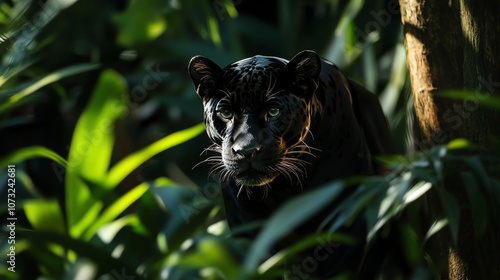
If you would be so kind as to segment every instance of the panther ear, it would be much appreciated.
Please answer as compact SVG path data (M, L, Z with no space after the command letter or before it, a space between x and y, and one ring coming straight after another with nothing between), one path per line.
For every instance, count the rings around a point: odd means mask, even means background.
M319 56L313 51L309 50L304 50L293 57L288 63L285 67L285 71L290 78L293 82L293 84L301 89L306 93L312 95L318 86L318 82L319 76L321 69L321 60Z
M194 83L197 94L203 99L209 91L214 85L217 76L222 70L217 64L206 58L198 55L193 57L189 62L188 69L190 76Z

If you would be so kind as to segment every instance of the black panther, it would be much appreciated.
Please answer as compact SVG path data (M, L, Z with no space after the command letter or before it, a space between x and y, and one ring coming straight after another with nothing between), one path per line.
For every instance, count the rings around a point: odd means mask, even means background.
M389 148L389 130L387 122L376 96L346 77L333 63L321 59L315 52L306 50L299 53L289 61L282 58L258 55L235 62L222 69L212 61L202 56L192 57L188 68L197 93L203 102L206 131L213 144L208 150L217 153L205 161L213 165L211 173L218 176L222 189L228 223L231 229L245 223L266 219L287 200L329 182L358 175L373 175L383 171L373 157L385 154ZM337 254L324 263L318 270L317 276L329 277L347 270L345 256L356 256L362 261L362 248L353 253L351 248L339 249ZM329 210L325 210L302 226L292 235L298 238L314 232ZM246 237L255 238L255 232L246 232Z

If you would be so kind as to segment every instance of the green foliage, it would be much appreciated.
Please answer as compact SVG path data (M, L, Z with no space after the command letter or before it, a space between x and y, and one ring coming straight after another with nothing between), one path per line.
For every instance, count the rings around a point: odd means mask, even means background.
M8 207L6 199L0 203L2 217L0 277L4 279L73 279L77 278L116 279L130 277L153 279L267 279L284 274L283 264L324 240L348 244L356 243L353 237L337 231L359 219L364 219L368 229L367 240L371 244L380 239L393 241L386 249L381 277L423 279L436 273L438 260L431 245L436 235L445 233L456 242L463 202L452 196L445 179L454 176L463 181L475 226L474 233L478 240L499 228L500 182L491 175L498 171L498 150L489 157L474 156L475 147L463 139L424 153L408 156L393 156L382 159L392 172L384 178L368 178L333 210L318 232L271 256L265 254L273 243L321 210L359 178L346 182L335 182L292 200L267 220L259 237L252 241L229 238L218 185L207 181L207 168L190 169L201 160L199 153L209 144L205 137L198 137L203 131L201 102L194 92L186 70L187 61L195 54L206 55L221 65L258 53L289 58L302 49L312 49L339 65L348 75L378 94L393 129L397 152L403 152L406 133L406 69L398 14L385 6L387 1L273 1L258 9L264 14L252 12L250 1L87 1L49 1L42 2L18 1L0 4L0 135L0 168L16 164L16 274L7 270L11 244L4 242L11 232L5 225ZM437 199L442 208L429 216L427 205L428 199ZM7 175L0 174L0 194L7 199ZM276 18L265 18L267 11L276 11ZM450 93L446 96L462 98L463 93Z

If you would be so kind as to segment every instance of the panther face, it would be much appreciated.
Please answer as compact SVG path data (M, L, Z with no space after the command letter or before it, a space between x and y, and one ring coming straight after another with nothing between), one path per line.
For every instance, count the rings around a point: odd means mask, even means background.
M213 62L201 56L194 56L189 63L189 72L198 94L203 101L207 134L214 144L208 150L217 152L216 156L209 157L206 161L213 164L212 172L218 173L221 180L233 180L240 186L267 186L279 176L284 176L291 181L295 179L300 181L304 175L307 162L302 158L304 154L310 153L309 148L304 141L308 133L311 121L310 102L318 83L318 79L321 68L321 59L313 52L301 52L288 63L285 59L263 56L256 56L233 63L222 69Z

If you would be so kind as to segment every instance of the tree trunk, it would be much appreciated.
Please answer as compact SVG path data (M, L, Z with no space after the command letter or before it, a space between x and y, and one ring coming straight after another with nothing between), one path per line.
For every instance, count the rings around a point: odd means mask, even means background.
M455 138L466 138L477 144L487 145L492 134L498 135L500 130L500 115L498 111L481 106L478 102L486 100L491 95L500 96L500 5L498 1L474 0L400 0L402 20L404 30L407 59L417 120L415 124L415 141L417 150L422 150L439 144L443 144ZM479 245L474 241L474 231L466 192L456 177L445 181L445 186L458 200L461 206L460 220L459 241L457 246L453 246L445 237L436 243L441 244L441 254L447 261L447 269L443 277L453 279L500 279L500 271L498 263L498 246L493 246L497 240L483 240ZM461 102L437 97L436 92L453 89L466 90L474 93ZM431 203L431 207L435 208L437 203Z

